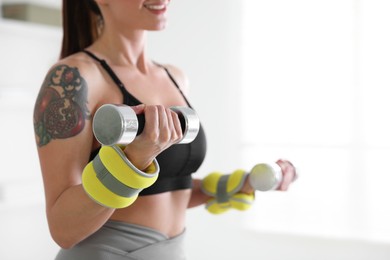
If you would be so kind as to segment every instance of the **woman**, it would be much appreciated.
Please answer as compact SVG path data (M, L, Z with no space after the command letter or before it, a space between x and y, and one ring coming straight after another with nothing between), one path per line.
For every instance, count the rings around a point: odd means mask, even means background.
M204 159L206 148L205 136L202 127L192 144L175 145L182 137L178 116L168 108L174 106L190 106L184 94L187 90L186 76L175 66L157 64L148 58L145 49L145 32L164 29L169 0L89 0L79 1L63 0L63 20L64 34L61 58L49 71L38 96L34 112L34 125L45 190L48 222L52 237L61 248L56 259L155 259L185 259L182 244L185 227L185 209L203 204L212 197L201 191L201 180L192 179L191 174L197 170ZM88 164L98 156L100 145L94 137L92 129L92 117L100 106L107 103L131 105L136 113L145 115L145 127L142 133L122 149L123 154L135 169L146 171L156 160L160 166L159 177L155 183L139 192L138 197L131 205L120 209L107 207L86 192L82 178ZM284 177L280 190L287 190L295 173L294 167L287 161L279 160ZM253 194L253 190L246 179L238 192Z

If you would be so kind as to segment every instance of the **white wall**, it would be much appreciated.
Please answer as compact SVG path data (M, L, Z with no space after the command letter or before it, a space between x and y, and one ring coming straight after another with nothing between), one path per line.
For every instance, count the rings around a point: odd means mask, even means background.
M239 108L240 58L240 3L236 1L216 0L212 1L202 0L196 1L183 0L172 2L170 8L169 24L164 32L150 33L149 38L149 52L160 62L172 63L182 68L188 76L190 83L190 100L197 110L206 129L209 142L209 155L203 169L231 170L231 167L237 167L237 150L239 130Z
M34 259L52 259L58 248L52 241L48 232L44 212L43 192L33 136L32 121L32 108L36 93L49 66L56 60L59 49L60 31L46 27L35 27L0 20L0 72L0 115L1 125L0 132L3 139L3 148L0 155L3 170L0 176L0 259L11 260ZM197 175L200 177L213 170L230 171L240 166L239 133L237 126L240 122L238 109L239 103L241 75L240 68L240 42L241 6L240 1L210 0L183 0L171 2L170 23L166 31L149 34L149 52L156 61L173 63L184 69L189 77L191 85L191 95L190 100L198 111L207 133L209 144L207 159ZM388 259L390 255L388 245L372 244L362 241L346 241L281 234L261 234L245 229L242 216L249 213L233 213L218 217L208 214L202 207L188 211L187 246L190 259L235 259L239 258L258 259L361 259ZM24 164L19 163L22 157Z
M58 29L12 22L0 19L0 75L0 118L1 124L0 133L2 137L2 148L0 154L2 169L0 177L0 259L8 260L37 259L52 259L58 248L51 239L48 230L45 216L43 187L35 145L32 119L33 105L44 76L50 65L57 59L60 34Z
M45 0L1 0L0 2L7 3L7 4L10 3L28 3L41 5L58 8L61 6L62 1L58 0L59 1Z

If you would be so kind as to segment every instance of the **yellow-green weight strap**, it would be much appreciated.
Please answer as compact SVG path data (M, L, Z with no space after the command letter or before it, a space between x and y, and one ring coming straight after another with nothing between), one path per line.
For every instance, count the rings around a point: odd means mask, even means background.
M233 195L230 200L231 207L237 210L242 210L240 211L248 210L252 205L255 198L255 194L253 193L249 194L243 193L238 193L234 195Z
M143 189L148 187L152 185L157 179L159 171L159 165L155 159L153 162L144 172L138 169L129 161L124 153L121 148L115 145L116 146L103 146L100 150L99 155L101 159L102 163L109 172L118 180L127 186L137 189Z
M210 196L214 196L219 203L224 203L228 201L231 196L240 191L244 184L247 174L244 170L239 169L228 175L224 175L218 172L214 172L210 174L203 179L201 188L204 193Z
M114 193L122 197L132 197L137 194L142 190L140 189L135 189L128 186L127 186L114 177L103 164L99 155L99 153L93 160L92 162L93 168L96 174L96 176L105 187Z
M215 197L217 193L218 182L221 176L223 176L223 174L219 172L213 172L206 176L202 181L201 186L201 190L207 195Z
M132 204L138 197L138 193L131 197L123 197L116 194L110 190L97 178L96 173L93 167L93 162L90 162L84 169L82 177L82 184L85 191L89 196L89 197L95 201L99 204L106 207L113 208L123 208L128 206Z
M232 174L228 175L223 175L222 173L216 172L212 173L208 175L203 179L201 188L204 193L210 196L215 197L207 201L206 206L207 210L211 213L216 214L220 214L225 212L229 210L229 209L246 210L250 208L254 200L254 193L249 194L241 193L240 192L245 182L246 178L248 174L243 170L235 170Z
M159 166L155 158L152 163L144 172L138 169L129 161L120 147L116 146L103 146L100 150L98 155L84 169L82 177L82 184L87 194L98 203L106 207L113 208L123 208L132 204L137 198L139 193L142 189L151 186L156 180L159 173Z
M242 211L248 210L252 205L255 198L254 193L249 194L241 193L236 193L238 194L234 194L231 198L230 197L228 202L222 203L218 203L216 199L212 199L208 200L205 206L208 211L213 214L221 214L231 209L234 209Z

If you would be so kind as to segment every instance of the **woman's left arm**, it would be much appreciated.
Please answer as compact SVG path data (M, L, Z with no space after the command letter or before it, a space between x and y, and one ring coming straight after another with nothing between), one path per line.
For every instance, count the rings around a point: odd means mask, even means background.
M292 163L287 160L279 159L276 163L280 166L282 173L282 180L279 186L276 190L281 191L287 191L292 182L297 178L296 170ZM205 204L208 200L214 198L208 195L203 192L201 188L202 184L202 179L193 179L193 186L190 200L187 208L191 208ZM256 192L250 184L249 178L247 177L239 193L251 194L251 193Z
M202 180L200 179L193 179L193 182L192 180L193 186L190 201L189 200L188 208L191 208L199 206L205 204L208 200L212 198L211 196L207 195L201 190L201 186Z

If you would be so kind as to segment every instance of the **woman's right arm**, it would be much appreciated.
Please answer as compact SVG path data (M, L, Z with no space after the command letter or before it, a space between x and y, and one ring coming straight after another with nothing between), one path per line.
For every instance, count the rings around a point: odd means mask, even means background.
M81 75L77 66L69 66L65 64L58 64L49 71L38 95L34 111L34 127L45 192L47 217L51 234L58 245L64 248L70 248L100 228L112 214L114 210L102 207L88 197L81 184L81 176L84 168L88 163L93 141L93 136L91 126L91 114L94 104L91 100L86 81Z
M63 248L70 248L96 231L110 218L114 210L101 206L89 197L81 185L81 178L84 167L88 164L90 155L93 148L92 114L101 102L100 98L105 95L97 85L105 84L97 81L99 73L87 76L93 88L91 92L86 80L81 75L77 65L58 64L48 74L39 93L34 111L34 124L39 156L45 189L47 215L50 231L54 240ZM132 108L138 113L144 113L146 121L143 132L130 144L124 150L125 154L134 165L141 170L145 169L158 154L179 141L182 137L180 122L177 114L171 110L160 105L143 105ZM84 72L87 68L82 68Z

